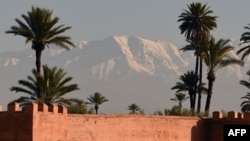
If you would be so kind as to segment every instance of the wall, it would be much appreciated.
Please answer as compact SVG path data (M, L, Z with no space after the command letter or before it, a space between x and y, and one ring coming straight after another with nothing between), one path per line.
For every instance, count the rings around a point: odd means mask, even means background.
M8 106L7 111L0 112L0 141L166 141L223 141L223 126L226 124L249 124L250 117L247 113L228 112L228 118L222 118L222 114L219 112L214 112L212 118L201 119L197 117L160 116L152 115L85 115L67 114L67 110L65 107L53 105L45 105L29 104L21 109L17 103L13 103Z
M32 112L28 111L30 109L27 109L21 112L20 110L19 112L19 105L17 104L10 104L12 105L8 105L8 111L6 112L0 112L0 141L31 141L32 139Z
M199 119L195 117L185 117L163 116L137 115L86 115L82 116L78 115L68 115L68 130L67 139L73 139L81 141L85 140L90 141L166 141L200 141L204 134L200 132L204 128L200 125L196 125Z
M224 132L223 134L224 129L224 125L250 125L250 113L239 113L234 111L230 111L229 113L228 111L228 117L224 118L222 117L222 113L220 112L213 112L213 118L207 119L205 121L207 130L206 131L206 136L208 141L224 141Z
M33 141L56 141L61 140L66 138L67 128L68 130L67 119L67 109L61 106L51 105L48 106L44 104L43 105L31 104L33 110L34 108L33 121L33 127L32 125L33 131Z

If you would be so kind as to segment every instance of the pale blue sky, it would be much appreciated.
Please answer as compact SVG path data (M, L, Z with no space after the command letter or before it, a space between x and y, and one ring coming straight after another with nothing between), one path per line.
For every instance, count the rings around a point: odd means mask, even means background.
M186 44L184 35L181 35L178 26L181 24L177 22L179 16L184 9L187 9L187 5L195 1L191 0L122 0L99 0L101 1L93 0L60 0L56 1L42 0L33 0L11 1L6 0L1 2L0 9L0 17L1 21L0 28L0 36L1 48L0 52L23 49L31 46L24 44L24 38L20 37L14 37L14 35L9 34L5 34L5 31L9 29L11 25L16 25L14 18L20 18L21 14L25 13L30 10L32 5L46 8L54 10L54 16L60 17L60 22L58 23L73 27L66 34L72 37L73 42L77 42L83 40L91 41L94 40L100 40L112 35L135 35L154 40L167 40L178 46L182 46ZM239 39L241 34L245 31L243 27L250 23L250 0L239 0L241 1L231 0L218 1L214 0L206 1L199 0L208 5L214 11L213 15L218 16L217 22L218 26L212 33L216 38L234 38Z

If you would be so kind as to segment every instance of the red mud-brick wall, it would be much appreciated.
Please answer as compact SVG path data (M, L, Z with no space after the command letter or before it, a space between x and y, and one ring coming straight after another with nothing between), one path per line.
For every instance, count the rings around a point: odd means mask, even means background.
M39 104L40 105L35 104L34 107L35 105L37 110L38 109L33 116L33 141L57 141L65 139L66 135L67 127L67 109L64 107L55 105L51 105Z
M0 141L57 141L62 140L66 138L67 120L67 110L65 107L53 105L49 105L49 106L44 104L40 105L32 103L27 105L20 111L19 104L15 103L8 104L8 110L0 112Z
M228 111L228 116L223 118L222 115L222 113L217 111L218 112L213 112L213 117L205 120L206 127L206 131L205 129L207 140L205 141L224 141L224 125L250 125L250 113L241 113L233 111L229 112Z
M0 141L223 141L224 133L224 125L228 124L243 125L250 125L250 114L246 113L228 112L228 117L223 118L221 112L213 112L212 118L199 119L198 117L167 116L145 115L85 115L67 114L67 110L64 106L29 104L21 109L17 103L13 103L8 105L7 111L0 111Z
M67 110L64 106L48 105L29 104L20 110L19 105L15 103L8 105L8 110L5 112L0 112L0 141L205 141L207 129L205 120L201 120L196 117L163 116L145 115L85 115L67 114ZM218 127L214 126L209 127L213 130ZM209 132L212 136L215 132Z
M6 111L0 111L0 141L32 141L32 112L31 112L27 110L20 111L19 105L15 103L13 103L8 105L8 110Z
M68 115L68 123L67 136L66 140L83 141L145 141L200 141L204 139L203 124L199 122L199 119L195 117L184 117L170 116L136 115Z

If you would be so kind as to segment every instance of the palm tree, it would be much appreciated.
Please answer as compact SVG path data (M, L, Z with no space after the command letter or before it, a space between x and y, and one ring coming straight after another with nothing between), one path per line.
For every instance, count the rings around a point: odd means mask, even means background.
M247 95L240 98L244 99L248 99L247 100L242 102L241 105L241 111L244 112L250 112L250 93L248 92L247 91ZM250 89L250 81L249 83L250 79L250 70L248 70L246 74L247 74L249 78L248 81L244 80L241 80L240 83L242 85L249 89Z
M16 26L11 26L10 30L6 31L7 34L12 34L22 36L26 38L26 42L24 43L31 43L31 48L35 51L36 57L36 68L38 73L42 72L41 71L41 58L42 52L45 48L46 46L49 47L48 45L50 44L54 44L67 50L69 50L71 45L72 47L76 46L69 40L72 39L68 36L61 35L61 32L62 33L71 28L72 27L66 27L62 24L63 25L55 25L59 22L59 18L57 17L52 18L52 15L53 11L51 10L46 9L38 7L33 7L32 5L31 11L27 12L27 14L22 14L21 17L22 17L24 21L21 20L17 18L14 20L16 21L18 25ZM38 86L38 97L40 98L41 96L40 91Z
M37 102L35 103L53 104L53 103L66 105L70 104L70 100L63 97L67 94L74 91L79 89L77 84L67 84L74 78L72 77L66 77L67 73L62 70L63 69L58 69L57 67L49 68L48 66L44 65L43 66L43 74L42 74L36 71L38 70L33 69L32 71L33 77L31 76L27 76L27 80L19 80L18 83L22 86L11 86L10 91L20 92L25 94L29 96L22 96L19 98L13 101L13 102L17 102L23 105L28 103ZM40 87L41 97L38 96L38 91L37 87Z
M196 94L195 90L195 86L197 86L198 78L195 74L194 71L188 71L188 72L180 76L179 78L181 81L182 82L177 82L176 85L171 88L171 90L176 90L176 94L177 93L185 91L188 91L189 96L190 100L190 109L194 110L195 106L194 108L194 99Z
M225 40L221 39L216 42L214 38L212 36L209 40L208 45L207 47L203 47L202 50L202 54L201 52L202 58L203 58L205 63L208 68L207 78L208 80L208 91L206 103L205 108L205 112L207 112L208 113L210 108L211 98L213 89L213 85L216 78L215 72L226 66L235 64L238 65L243 66L244 64L245 63L241 60L239 60L236 58L231 57L229 53L233 50L234 50L234 47L229 44L229 40Z
M245 32L241 35L240 42L241 40L240 45L241 45L244 47L242 48L241 49L237 51L237 54L243 53L241 58L242 60L247 56L249 55L250 51L250 44L249 46L250 40L250 32L249 31ZM245 26L244 28L249 30L250 28L250 23L249 26Z
M136 114L141 110L139 106L136 104L134 103L130 105L129 104L128 109L130 112L129 114Z
M200 113L201 105L201 97L203 96L200 94L204 92L205 93L207 92L207 88L204 87L205 83L201 83L202 86L201 87L199 82L198 93L198 98L197 109L197 113ZM188 51L194 51L194 55L196 55L197 57L198 52L197 52L195 44L191 41L187 41L189 42L189 44L179 50ZM201 47L199 48L203 48L207 46L208 42L207 41L209 40L205 39L202 39L200 42L199 46ZM200 70L202 70L202 64L200 64ZM201 82L202 80L200 77L199 81ZM202 72L199 73L202 75ZM200 59L202 59L201 57Z
M184 11L179 17L178 22L182 22L179 28L181 30L181 34L185 33L186 39L187 41L191 42L195 45L195 49L197 53L196 56L195 74L198 78L198 68L199 70L199 96L201 96L202 78L202 59L200 56L200 49L199 51L200 45L200 41L209 37L210 35L210 30L212 30L217 27L216 20L217 16L210 16L211 13L213 13L208 6L199 2L194 2L189 5L188 6L188 10L184 10ZM195 108L196 96L196 95L194 95L194 106ZM196 85L194 89L195 93L197 90L197 86Z
M88 99L90 103L86 103L89 104L94 104L95 105L95 109L97 115L98 113L99 105L101 105L103 103L108 101L108 99L104 96L99 93L100 92L96 92L92 95L91 95L86 99Z
M61 35L61 32L62 33L71 28L72 27L64 27L64 24L60 25L56 26L56 25L59 21L59 17L52 18L52 15L53 11L51 10L46 9L37 7L32 7L31 11L27 12L27 15L23 14L20 16L22 17L24 21L21 20L17 18L14 20L16 21L18 25L16 26L12 26L10 30L6 31L6 33L10 33L16 35L22 36L26 38L26 42L24 43L32 43L31 47L36 53L36 64L37 72L40 72L41 62L41 56L42 52L45 48L47 46L50 44L54 44L67 50L71 49L70 48L69 46L76 46L70 41L70 37L68 36Z
M190 97L186 97L186 94L182 93L176 93L175 96L175 98L171 98L170 100L180 103L179 104L178 106L181 108L182 108L182 102L188 99Z

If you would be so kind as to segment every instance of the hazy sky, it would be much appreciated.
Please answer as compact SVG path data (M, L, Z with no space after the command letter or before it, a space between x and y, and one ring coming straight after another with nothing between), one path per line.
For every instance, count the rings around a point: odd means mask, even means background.
M54 16L58 16L60 19L59 23L73 27L66 34L72 37L73 42L77 42L83 40L91 41L94 40L100 40L112 35L135 35L154 40L166 40L171 42L178 46L182 46L186 44L184 36L180 34L178 19L178 17L184 9L187 9L187 5L195 1L189 0L111 0L73 0L75 1L65 0L52 1L46 0L33 0L11 1L6 0L1 2L0 9L0 20L1 18L0 32L1 52L14 50L18 50L31 46L24 44L24 38L5 33L12 25L16 25L14 18L21 18L21 14L24 14L31 9L31 6L38 6L54 10ZM250 0L242 0L238 1L234 0L214 1L216 0L204 1L200 0L201 2L206 3L215 12L211 15L218 16L217 22L218 26L212 33L216 38L234 38L239 39L241 34L245 31L243 27L250 23Z

